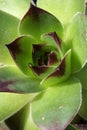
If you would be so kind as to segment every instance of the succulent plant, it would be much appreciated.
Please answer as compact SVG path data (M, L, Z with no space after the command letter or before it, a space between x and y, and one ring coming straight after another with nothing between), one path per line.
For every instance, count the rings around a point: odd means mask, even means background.
M14 130L66 130L74 130L78 129L74 127L74 123L76 119L77 115L79 115L78 122L82 118L87 120L87 111L86 113L87 105L86 101L87 93L87 63L86 65L87 57L87 18L85 12L85 0L54 0L33 0L35 1L27 0L11 0L10 2L7 0L1 0L0 3L0 122L4 121Z

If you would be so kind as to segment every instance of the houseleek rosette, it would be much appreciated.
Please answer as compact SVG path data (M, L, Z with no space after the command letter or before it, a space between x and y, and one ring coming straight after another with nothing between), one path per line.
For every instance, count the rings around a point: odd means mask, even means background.
M13 122L12 127L18 127L15 129L26 130L40 130L64 130L70 123L78 112L79 110L79 115L87 119L87 114L84 114L83 108L84 102L81 107L82 97L82 89L83 91L83 98L85 101L86 89L87 84L86 81L86 77L87 71L85 71L87 67L86 63L87 57L87 42L86 38L87 20L84 14L84 4L83 0L68 0L67 2L64 0L63 3L59 0L55 1L55 2L47 0L37 0L37 6L32 2L30 2L30 6L28 11L28 5L24 11L25 15L23 17L22 13L18 13L18 14L8 11L8 8L2 8L3 6L0 7L2 11L0 11L0 15L1 19L0 24L2 27L0 31L1 36L0 49L0 101L0 121L7 119L9 116L8 124ZM15 116L9 117L15 113ZM28 1L25 0L26 6ZM71 126L68 128L75 129ZM16 124L21 124L20 127ZM13 13L16 17L12 16ZM9 21L5 24L6 20ZM65 9L64 7L69 7ZM17 2L21 4L23 3ZM19 111L18 113L15 112Z

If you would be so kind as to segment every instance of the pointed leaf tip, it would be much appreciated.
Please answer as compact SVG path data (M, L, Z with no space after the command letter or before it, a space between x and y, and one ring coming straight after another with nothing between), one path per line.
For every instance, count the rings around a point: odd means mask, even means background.
M20 34L27 34L32 36L37 40L35 41L39 41L40 43L41 39L41 35L44 34L51 32L55 32L60 36L58 37L62 37L63 35L63 28L59 20L51 14L50 13L46 11L31 4L29 11L27 12L21 21L20 24L19 28Z
M29 66L32 70L32 71L38 75L39 76L44 73L45 73L45 70L46 72L49 67L45 66L47 65L37 66L29 65Z
M21 37L17 39L10 44L6 45L10 52L14 60L16 60L16 55L20 53L21 49L20 51L20 47L18 43L22 37Z
M55 65L53 64L58 63L58 58L55 52L56 51L51 51L53 52L49 53L48 58L48 66Z
M64 57L56 69L50 74L45 78L42 80L41 85L42 83L45 87L48 86L55 86L53 85L57 84L61 82L64 82L66 79L67 81L67 79L69 76L71 72L71 50L69 50L65 55Z
M52 37L55 41L59 48L61 49L61 40L56 33L57 32L52 32L54 33L48 33L48 35Z
M61 58L62 58L63 54L62 53L63 43L61 39L56 32L51 32L46 34L45 34L41 36L41 40L47 44L53 47L55 47L56 51L57 49L59 53Z
M18 38L10 44L8 45L7 46L16 64L22 71L24 74L35 77L31 70L30 68L29 70L28 64L31 63L32 64L33 63L32 56L32 45L35 41L32 37L26 36L22 36Z
M54 77L59 77L64 75L66 66L65 61L66 63L65 58L66 60L65 56L64 58L59 65L54 71L54 72L50 74L47 78Z

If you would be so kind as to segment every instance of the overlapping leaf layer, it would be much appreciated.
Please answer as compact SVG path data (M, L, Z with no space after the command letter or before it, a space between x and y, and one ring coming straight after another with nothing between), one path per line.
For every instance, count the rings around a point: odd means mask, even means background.
M13 116L7 121L10 125L9 120L13 122L17 119L17 115L20 115L19 121L22 126L16 129L25 130L55 130L76 129L71 126L67 127L71 122L79 110L79 115L86 119L87 119L87 113L84 112L84 108L86 111L87 105L85 104L86 100L86 96L87 72L86 62L87 60L87 19L84 13L84 4L83 0L67 0L67 2L64 0L63 1L59 0L51 1L53 0L36 0L38 1L23 0L22 2L13 0L9 3L8 0L4 0L0 2L0 92L0 121L4 120L15 113L17 114ZM81 107L82 97L82 89L83 91L83 102ZM18 11L17 15L13 9ZM24 109L16 113L16 112L22 108ZM14 8L10 6L14 4Z

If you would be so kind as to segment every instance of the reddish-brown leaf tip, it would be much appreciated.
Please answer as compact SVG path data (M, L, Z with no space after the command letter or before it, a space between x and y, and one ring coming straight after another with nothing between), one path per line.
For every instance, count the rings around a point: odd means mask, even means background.
M61 42L62 44L61 40L56 33L57 32L54 32L46 34L50 36L51 36L54 40L60 49L61 49Z
M45 65L39 66L34 66L29 64L29 66L33 71L35 73L38 75L40 75L46 71L49 67Z
M65 72L65 66L66 68L65 61L65 56L64 58L61 62L59 66L46 78L55 77L63 76Z

